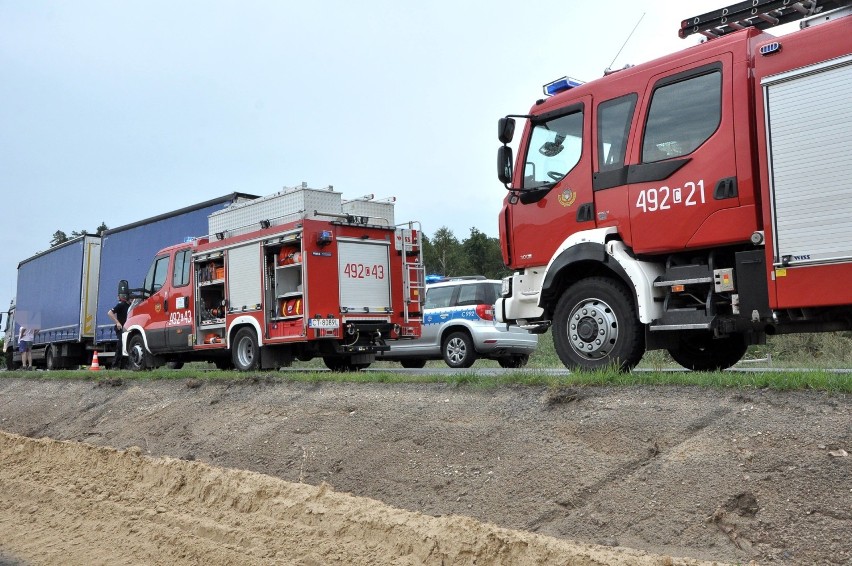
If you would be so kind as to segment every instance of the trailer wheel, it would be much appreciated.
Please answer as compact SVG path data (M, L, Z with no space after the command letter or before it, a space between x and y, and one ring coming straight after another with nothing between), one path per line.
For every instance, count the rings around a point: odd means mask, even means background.
M152 364L151 356L147 351L145 347L144 341L141 334L136 333L130 339L127 347L128 353L128 360L131 371L143 371L151 368Z
M688 369L695 371L714 371L726 369L737 363L749 349L743 334L734 334L721 338L714 338L711 332L693 332L681 334L678 346L668 350L673 359L679 364Z
M621 371L628 371L640 361L644 353L644 335L634 307L632 298L625 286L611 279L602 277L591 277L573 284L560 297L554 313L553 336L556 351L564 365L570 369L590 370L614 366Z
M505 368L520 368L526 366L530 358L529 354L520 354L516 355L513 355L502 357L497 360L500 367Z
M466 332L457 331L451 333L444 341L442 347L442 353L445 363L452 368L468 368L472 366L477 358L477 354L474 348L472 340Z
M253 371L258 369L260 359L257 338L254 329L246 327L238 331L232 344L232 361L235 368L240 371Z
M416 358L406 359L400 360L400 363L403 368L412 369L419 369L425 367L426 363L426 359Z
M55 347L51 346L48 346L45 353L45 359L46 369L49 371L60 369L62 366L60 357L56 355Z

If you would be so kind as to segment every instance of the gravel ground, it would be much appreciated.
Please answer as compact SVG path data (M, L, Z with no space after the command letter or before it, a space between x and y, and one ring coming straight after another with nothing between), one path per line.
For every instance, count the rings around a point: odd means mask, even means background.
M852 398L847 395L759 390L715 390L681 387L562 388L518 387L483 389L472 386L391 384L299 383L262 376L232 381L123 381L119 378L84 381L0 378L0 430L26 437L78 441L97 446L136 450L140 454L265 474L281 480L377 500L393 508L434 517L460 515L508 529L570 541L634 549L659 556L732 563L787 564L852 564ZM0 562L18 548L0 537Z

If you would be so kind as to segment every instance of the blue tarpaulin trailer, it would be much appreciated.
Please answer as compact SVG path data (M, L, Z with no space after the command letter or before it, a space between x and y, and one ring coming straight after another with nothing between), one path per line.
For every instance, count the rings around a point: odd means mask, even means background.
M85 235L53 247L21 262L18 267L17 292L6 335L7 347L14 348L14 355L6 358L15 366L19 365L20 355L16 349L19 327L30 325L38 329L34 342L33 357L34 364L51 369L91 364L92 354L97 349L99 357L113 357L117 345L113 324L106 313L117 303L118 285L122 279L130 282L131 287L141 286L152 259L158 250L188 238L207 235L208 216L237 202L254 199L254 195L232 193L221 197L106 231L101 236Z

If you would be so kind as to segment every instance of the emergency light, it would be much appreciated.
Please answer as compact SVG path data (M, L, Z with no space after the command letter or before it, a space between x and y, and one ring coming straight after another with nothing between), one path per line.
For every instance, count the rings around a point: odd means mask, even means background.
M543 89L545 96L552 96L561 92L566 91L584 84L582 81L566 76L544 85Z

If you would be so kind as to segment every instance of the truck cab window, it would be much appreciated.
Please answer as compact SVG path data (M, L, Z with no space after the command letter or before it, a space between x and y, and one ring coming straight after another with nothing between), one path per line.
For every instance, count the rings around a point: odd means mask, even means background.
M582 152L583 112L581 110L543 122L534 123L525 163L523 188L527 189L550 185L560 180L579 162Z
M145 279L144 285L144 289L152 293L159 291L162 287L166 280L169 262L169 256L164 256L158 258L153 262Z
M190 270L190 265L191 255L190 250L183 250L176 253L175 258L175 266L172 285L176 287L186 286L189 282Z
M706 141L717 129L721 121L721 91L722 79L721 72L715 71L659 87L654 91L646 124L642 149L642 159L643 163L654 162L691 153Z
M624 165L627 141L634 110L638 97L636 92L628 95L601 103L598 107L597 113L598 127L598 171L606 171L620 168Z

